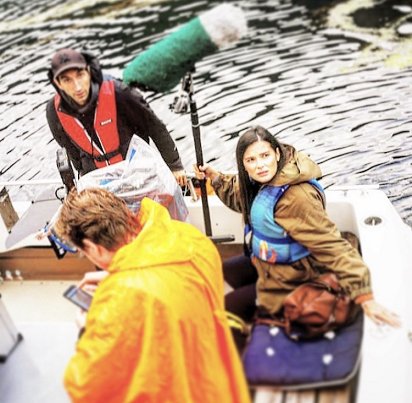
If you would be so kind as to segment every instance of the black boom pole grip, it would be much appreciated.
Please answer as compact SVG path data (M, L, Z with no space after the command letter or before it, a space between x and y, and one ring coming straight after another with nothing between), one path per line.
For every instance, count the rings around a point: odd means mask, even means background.
M189 92L190 107L192 127L196 157L196 162L198 166L203 165L203 157L201 141L199 122L196 103L193 99L191 94ZM206 183L206 179L204 179L199 181L200 185L201 197L203 210L203 214L205 227L205 232L208 237L212 236L210 212L208 201Z

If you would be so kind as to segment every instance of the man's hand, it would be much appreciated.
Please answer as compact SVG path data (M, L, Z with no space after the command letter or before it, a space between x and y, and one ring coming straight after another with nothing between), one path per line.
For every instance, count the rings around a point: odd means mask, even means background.
M180 170L178 171L174 171L172 172L177 182L180 186L186 186L187 184L187 178L184 170Z
M85 328L86 322L87 312L82 309L81 309L77 311L75 319L75 322L79 330L80 330Z
M108 274L108 272L104 271L99 271L89 272L85 273L84 277L83 278L78 285L78 288L82 288L85 291L90 293L94 293L98 285Z

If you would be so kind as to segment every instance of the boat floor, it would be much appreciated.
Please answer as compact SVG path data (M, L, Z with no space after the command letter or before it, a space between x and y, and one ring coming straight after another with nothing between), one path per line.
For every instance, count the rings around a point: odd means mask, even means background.
M365 322L361 369L356 399L357 403L384 403L388 402L405 403L411 401L412 391L412 319L410 285L412 281L412 232L402 221L385 195L379 191L369 190L355 191L330 192L328 198L328 212L341 230L354 232L361 241L363 256L371 270L375 295L378 301L401 316L403 326L399 329L379 328L369 320ZM51 254L36 260L30 249L3 254L0 263L0 274L5 278L5 271L10 270L14 276L17 268L21 273L25 281L5 281L0 287L3 302L24 339L12 354L6 364L0 364L0 400L13 403L28 402L68 402L62 383L64 368L72 353L77 339L77 331L74 320L77 308L62 297L63 291L89 268L85 267L82 261L74 257L60 261L69 267L57 266L56 259ZM259 390L254 401L261 403L323 402L347 402L355 399L336 399L339 395L344 396L348 391L338 391L332 396L314 391L279 393L275 390ZM221 212L224 218L219 217L218 223L225 222L228 216L227 212ZM221 254L223 258L231 255L234 251L226 250ZM80 267L72 272L74 262ZM11 365L15 371L7 370ZM46 294L49 301L43 299ZM51 265L46 270L46 263Z
M1 299L23 340L18 344L4 363L0 364L0 391L1 401L9 403L38 403L42 402L65 403L70 403L62 382L66 365L74 351L78 333L75 323L75 319L78 308L65 299L61 294L75 281L52 281L48 280L42 281L27 280L21 281L4 281L0 286ZM325 403L329 402L344 403L352 401L351 395L357 386L352 384L348 386L314 390L282 392L276 393L272 390L260 390L254 397L255 402L281 402L285 403L306 402L314 402Z
M18 331L24 338L11 353L5 362L0 364L0 391L1 401L9 403L46 402L63 403L70 402L62 384L64 370L70 357L73 354L78 332L75 322L77 308L62 296L63 292L74 281L7 281L0 285L1 298Z
M63 297L64 292L75 280L58 281L46 280L3 281L0 285L1 300L18 331L23 338L4 363L0 363L0 401L10 403L33 403L42 402L65 403L70 401L63 387L63 378L65 368L74 351L78 333L75 319L78 308Z

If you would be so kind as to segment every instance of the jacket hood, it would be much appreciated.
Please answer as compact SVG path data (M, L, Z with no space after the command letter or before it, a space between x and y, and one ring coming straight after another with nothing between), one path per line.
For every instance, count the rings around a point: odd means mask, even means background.
M284 149L286 154L286 161L285 165L279 174L273 179L272 185L278 186L289 185L293 185L308 181L312 179L319 179L322 175L321 169L318 164L317 164L304 153L296 150L293 146L288 145L284 145Z
M205 241L210 242L197 229L186 223L171 219L166 208L148 198L143 198L137 220L143 225L141 230L135 239L130 243L124 246L117 251L108 270L111 273L128 270L132 270L165 264L184 262L189 261L193 257L195 248L202 248Z
M103 74L98 59L92 54L88 52L82 51L84 52L80 52L85 59L90 69L92 81L92 82L98 83L99 87L103 80ZM53 74L51 68L49 68L47 73L49 81L60 95L62 95L60 90L55 84L53 80Z

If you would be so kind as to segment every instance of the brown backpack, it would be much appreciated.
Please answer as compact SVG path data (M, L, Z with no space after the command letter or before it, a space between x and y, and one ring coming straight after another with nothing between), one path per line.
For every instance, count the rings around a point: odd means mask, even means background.
M352 303L349 296L345 295L338 282L336 275L332 273L328 273L319 276L317 279L300 285L287 296L284 301L283 320L275 320L263 318L259 318L256 322L283 326L287 335L294 339L301 339L318 337L347 323L349 319L351 310Z

